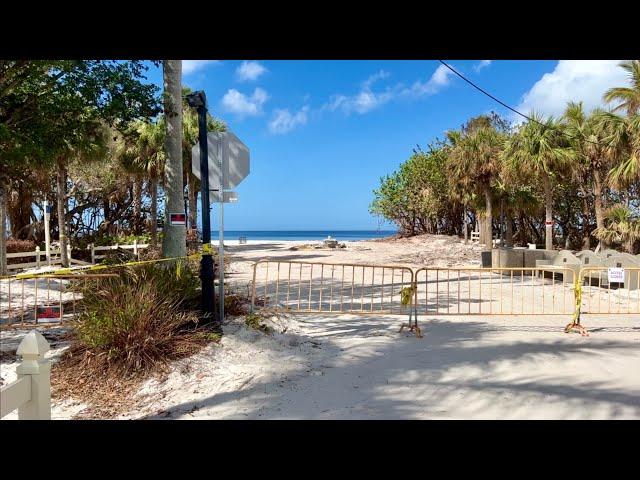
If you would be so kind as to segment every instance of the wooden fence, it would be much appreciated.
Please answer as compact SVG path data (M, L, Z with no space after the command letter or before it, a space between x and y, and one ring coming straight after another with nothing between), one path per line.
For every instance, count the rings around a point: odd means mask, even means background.
M133 244L129 245L122 245L118 244L109 246L96 246L93 244L88 245L87 249L91 251L91 263L95 264L97 259L98 260L104 259L107 255L106 253L103 254L98 252L107 252L117 250L119 249L132 250L133 254L139 258L140 250L144 249L149 247L149 244L141 244L137 243L137 240L134 240Z

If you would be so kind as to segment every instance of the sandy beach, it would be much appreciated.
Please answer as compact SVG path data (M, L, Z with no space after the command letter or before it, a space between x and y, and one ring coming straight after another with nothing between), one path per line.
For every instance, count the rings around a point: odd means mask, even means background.
M287 314L267 321L274 330L272 336L247 328L242 318L227 319L221 344L213 344L191 358L175 363L165 381L150 380L141 388L137 408L117 418L250 419L626 419L640 418L640 323L638 315L586 315L583 321L591 336L562 333L571 315L476 316L421 314L419 321L424 337L418 338L408 331L398 332L400 325L408 320L406 315L332 313ZM249 241L241 246L237 241L225 240L226 253L231 259L228 278L230 291L247 289L256 260L394 265L413 267L480 267L480 247L451 237L424 235L412 239L350 242L342 249L313 248L321 242ZM10 354L27 330L2 331L3 362L0 371L4 384L15 378L16 361ZM83 404L54 399L53 418L86 418ZM53 336L52 358L56 358L66 347Z

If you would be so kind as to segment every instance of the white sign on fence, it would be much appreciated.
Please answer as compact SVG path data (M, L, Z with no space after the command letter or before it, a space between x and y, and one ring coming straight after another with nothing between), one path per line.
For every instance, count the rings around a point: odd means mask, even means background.
M620 268L616 267L614 268L608 268L608 282L611 283L624 283L624 268Z

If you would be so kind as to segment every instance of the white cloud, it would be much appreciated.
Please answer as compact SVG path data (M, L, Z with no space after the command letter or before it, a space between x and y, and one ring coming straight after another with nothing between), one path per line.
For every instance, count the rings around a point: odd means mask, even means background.
M248 96L234 89L229 89L222 99L222 106L226 111L240 115L254 116L262 114L262 107L269 97L266 91L260 88L256 88L251 96Z
M493 62L490 60L481 60L478 64L474 65L473 68L475 72L478 72L484 68L490 65Z
M185 76L194 72L202 69L208 65L216 65L222 63L218 60L182 60L182 72Z
M366 113L390 101L395 95L394 89L389 87L385 90L380 92L374 92L371 88L374 83L390 76L388 72L382 70L370 76L362 84L361 91L356 94L347 96L342 94L332 96L329 103L325 104L322 108L332 111L340 109L347 114L354 112L361 114Z
M450 77L454 73L444 65L439 65L427 82L416 81L410 89L405 89L403 93L406 95L415 95L419 96L428 95L432 95L439 92L439 91L450 83Z
M307 123L307 115L309 108L308 106L304 106L301 110L293 114L287 109L276 109L271 120L268 125L269 131L274 134L283 134L290 131L296 127Z
M265 67L259 63L254 61L243 61L241 65L236 69L236 75L240 81L254 81L268 70Z
M331 97L329 102L323 106L322 110L334 111L339 109L348 114L354 112L361 114L367 113L399 97L412 99L435 94L450 83L450 76L454 73L441 64L426 82L418 80L410 87L405 87L401 82L391 86L387 86L384 90L375 91L371 88L375 82L390 77L389 73L382 70L372 75L362 83L362 88L357 94L351 95L338 94Z
M379 80L381 80L389 77L390 73L383 70L380 70L380 71L372 75L362 84L364 90L365 89L370 89L373 84Z
M367 113L377 108L391 100L394 96L393 90L388 90L384 92L373 92L369 90L361 90L358 94L350 96L340 95L336 95L332 97L330 102L325 107L332 111L339 109L348 114L354 112L361 114Z
M545 115L561 116L568 101L584 101L585 112L595 107L604 105L602 97L606 90L614 86L626 85L628 81L625 71L617 65L621 61L613 60L560 60L553 72L543 75L523 97L516 110L528 115L533 110ZM518 121L522 120L521 116L517 116Z

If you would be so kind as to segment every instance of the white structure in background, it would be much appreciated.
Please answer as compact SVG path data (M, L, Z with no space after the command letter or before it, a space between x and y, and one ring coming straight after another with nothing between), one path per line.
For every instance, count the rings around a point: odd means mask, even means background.
M49 342L36 330L32 330L22 340L16 352L22 357L22 362L16 368L18 379L0 389L0 419L18 408L18 420L51 420L51 395L50 372L50 361L43 358L45 354L50 349Z

